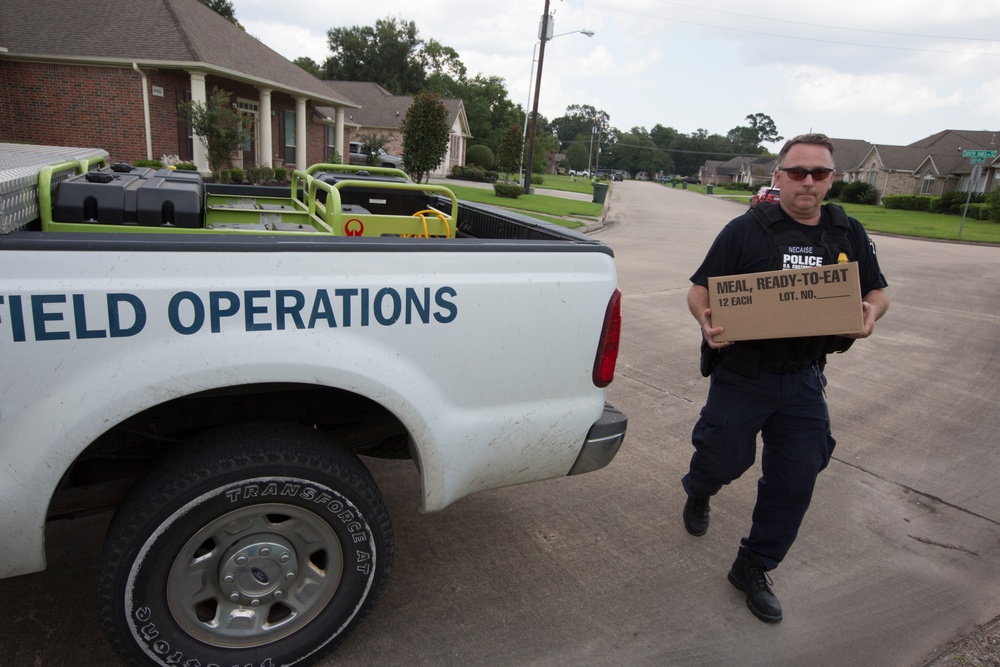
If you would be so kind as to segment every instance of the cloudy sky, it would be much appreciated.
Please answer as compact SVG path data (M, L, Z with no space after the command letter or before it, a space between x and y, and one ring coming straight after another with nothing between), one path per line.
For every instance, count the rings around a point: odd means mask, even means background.
M539 111L550 119L562 115L569 104L589 104L608 113L613 126L621 130L663 124L688 134L703 128L719 135L745 123L747 114L767 113L785 138L811 130L872 143L905 145L944 129L1000 130L1000 2L960 0L849 0L814 2L781 0L753 3L737 0L549 0L556 37L546 44ZM529 107L529 79L545 0L508 0L488 3L475 0L382 0L367 2L232 0L238 19L250 33L289 59L305 55L322 64L329 54L326 36L328 28L373 25L379 18L414 20L422 39L433 38L457 51L469 73L503 77L513 102Z

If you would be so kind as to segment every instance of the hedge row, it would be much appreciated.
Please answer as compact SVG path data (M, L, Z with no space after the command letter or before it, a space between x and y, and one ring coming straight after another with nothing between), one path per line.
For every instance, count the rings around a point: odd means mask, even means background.
M882 203L885 208L902 210L921 211L958 215L962 215L965 208L967 193L953 192L940 197L924 195L887 195L883 197ZM983 220L990 220L990 205L984 202L982 195L972 194L966 216L972 219Z

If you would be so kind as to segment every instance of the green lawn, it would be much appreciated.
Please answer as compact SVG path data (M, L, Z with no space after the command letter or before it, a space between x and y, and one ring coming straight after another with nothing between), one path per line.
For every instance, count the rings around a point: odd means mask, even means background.
M538 188L565 191L585 193L589 194L593 192L591 181L586 178L576 178L565 175L542 175L543 183L539 184L533 184L533 187ZM606 180L602 182L608 183Z
M844 207L849 215L859 220L868 231L912 237L1000 244L1000 224L966 218L963 226L962 216L892 209L876 206L853 204L844 204L834 201ZM748 204L751 193L744 190L730 190L723 188L713 187L713 195ZM689 184L688 188L696 192L706 193L705 186ZM963 230L959 237L960 225Z
M502 198L495 195L492 189L486 189L455 185L450 181L447 186L460 199L472 202L488 204L517 211L530 216L572 228L583 226L599 219L603 208L602 204L537 194L523 195L516 199ZM586 192L593 192L588 183Z

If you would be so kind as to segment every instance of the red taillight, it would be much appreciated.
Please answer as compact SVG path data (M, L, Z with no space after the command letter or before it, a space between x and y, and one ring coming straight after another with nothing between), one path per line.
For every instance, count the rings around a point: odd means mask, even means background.
M606 312L596 355L593 373L593 383L600 388L608 386L613 380L619 348L621 325L621 291L616 288L610 299Z

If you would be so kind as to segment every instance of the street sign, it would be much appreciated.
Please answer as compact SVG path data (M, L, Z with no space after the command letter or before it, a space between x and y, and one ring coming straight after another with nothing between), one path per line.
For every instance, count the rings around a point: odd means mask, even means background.
M973 157L970 159L970 163L974 165L980 164L984 164L986 158L984 157Z
M976 158L995 158L997 155L997 151L993 150L964 150L963 153L963 157Z

